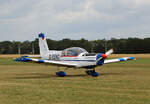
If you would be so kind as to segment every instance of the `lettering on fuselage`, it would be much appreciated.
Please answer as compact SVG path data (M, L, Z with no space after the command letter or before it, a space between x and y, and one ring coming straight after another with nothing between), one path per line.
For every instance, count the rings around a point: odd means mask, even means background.
M59 60L60 58L60 54L50 54L49 56L49 60Z

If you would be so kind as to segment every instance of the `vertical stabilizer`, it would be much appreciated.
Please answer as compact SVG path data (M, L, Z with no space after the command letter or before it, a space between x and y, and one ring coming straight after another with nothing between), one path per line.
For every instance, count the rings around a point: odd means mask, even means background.
M42 33L40 33L39 36L39 42L40 54L42 58L45 58L48 53L49 53L49 49L46 41L45 35Z

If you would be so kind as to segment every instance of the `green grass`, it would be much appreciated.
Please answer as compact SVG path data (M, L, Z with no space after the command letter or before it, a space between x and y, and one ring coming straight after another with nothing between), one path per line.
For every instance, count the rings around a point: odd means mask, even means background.
M64 77L56 77L55 74L57 67L46 65L30 63L19 63L15 62L11 59L5 58L1 58L0 61L0 104L149 104L150 102L150 59L146 58L139 58L135 61L124 62L120 63L108 64L101 67L96 68L101 75L99 77L95 78L86 75L83 69L75 70L66 70L68 76Z

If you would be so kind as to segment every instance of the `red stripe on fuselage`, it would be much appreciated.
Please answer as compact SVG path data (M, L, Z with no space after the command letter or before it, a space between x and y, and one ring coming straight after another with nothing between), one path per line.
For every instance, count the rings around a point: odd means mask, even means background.
M78 57L76 56L60 56L63 57Z

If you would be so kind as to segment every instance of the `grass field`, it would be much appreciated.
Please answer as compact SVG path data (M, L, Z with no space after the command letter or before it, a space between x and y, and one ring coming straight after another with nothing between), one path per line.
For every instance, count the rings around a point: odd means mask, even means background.
M56 77L55 74L57 67L47 65L28 63L18 63L13 61L12 58L16 55L10 56L12 55L0 55L0 104L150 104L150 55L127 55L128 56L133 56L138 59L135 61L124 62L120 63L108 64L101 67L96 68L101 75L95 78L90 76L87 76L83 69L75 70L66 70L68 76L62 78L60 77ZM121 57L125 55L113 55L110 57Z

